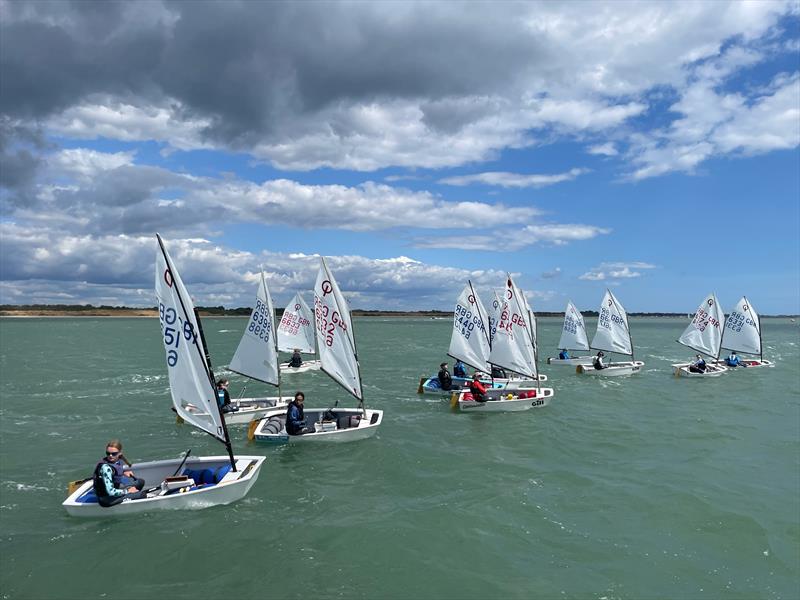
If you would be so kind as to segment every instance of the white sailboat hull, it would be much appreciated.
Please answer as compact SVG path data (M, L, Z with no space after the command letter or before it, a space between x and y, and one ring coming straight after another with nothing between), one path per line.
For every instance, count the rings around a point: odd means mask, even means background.
M728 367L725 363L725 361L715 361L709 364L717 365L725 367L730 370L738 370L741 366L741 368L764 367L774 367L775 363L769 360L753 359L740 359L740 363L739 367Z
M644 366L644 362L640 361L629 361L625 362L610 362L607 367L600 370L596 369L592 366L580 365L576 367L576 373L585 375L604 376L618 376L634 374L640 372L642 366Z
M331 443L348 442L366 439L373 436L382 422L383 410L351 408L335 408L330 411L336 416L335 429L314 431L300 435L290 435L286 432L285 425L287 408L276 408L267 413L254 429L253 436L254 440L261 443L284 444ZM322 424L322 416L329 409L305 409L306 422L312 427L317 423ZM347 426L351 416L361 416L357 426L338 427L340 423Z
M321 366L320 360L312 360L308 361L304 361L299 368L290 366L289 362L281 363L279 367L281 374L290 374L294 373L296 374L320 370Z
M83 484L62 503L70 516L85 517L111 517L142 513L160 510L191 510L232 503L245 496L257 479L262 465L267 458L263 456L238 456L236 460L237 472L229 471L219 483L202 487L195 487L184 493L173 492L167 495L160 495L160 490L138 500L125 500L121 503L111 507L101 507L96 500L90 501L93 494L93 483L91 479ZM173 475L183 459L170 459L135 464L131 467L137 477L145 479L145 488L159 486L164 479ZM214 469L230 464L227 455L188 458L181 472L188 468L195 470Z
M238 408L237 412L224 413L225 421L228 426L248 424L252 420L261 418L271 409L281 406L286 406L294 398L291 396L276 397L246 398L232 401L232 405Z
M427 378L422 378L418 393L429 394L434 394L449 397L453 391L457 391L469 385L471 378L452 377L452 385L450 390L443 390L439 385L438 377L434 376ZM482 379L481 383L494 389L523 390L535 389L538 386L536 380L526 379ZM547 381L547 376L543 374L539 374L539 382Z
M553 388L540 388L534 397L521 398L517 395L513 395L509 400L506 390L487 390L488 401L480 402L470 399L471 395L468 389L453 393L451 400L451 406L457 405L459 410L465 412L516 412L525 411L535 408L541 408L549 404L554 394Z
M566 359L562 359L555 357L548 357L547 362L548 365L576 366L581 365L592 365L594 356L579 356Z
M717 377L728 371L724 365L717 363L707 363L707 368L705 372L701 373L692 372L689 367L694 363L685 363L681 364L672 364L673 374L677 377L704 378Z

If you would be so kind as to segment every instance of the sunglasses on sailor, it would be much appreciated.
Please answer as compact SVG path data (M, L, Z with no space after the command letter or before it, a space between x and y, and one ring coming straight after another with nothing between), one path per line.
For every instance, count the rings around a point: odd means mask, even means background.
M116 456L120 454L121 453L117 450L113 451L106 450L106 455L109 456Z

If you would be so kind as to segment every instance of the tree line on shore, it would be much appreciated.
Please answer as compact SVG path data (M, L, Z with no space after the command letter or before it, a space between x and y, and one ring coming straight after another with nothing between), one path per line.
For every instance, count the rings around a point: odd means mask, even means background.
M30 305L0 305L0 316L157 316L157 307L131 307L102 305L32 304ZM355 309L350 312L355 316L387 317L410 316L450 319L453 315L452 311L429 310L405 311ZM204 316L249 316L252 311L251 307L226 308L222 306L198 306L197 311ZM630 312L628 316L667 317L687 318L687 313L661 312ZM536 317L564 317L564 312L536 311ZM598 311L586 310L581 313L587 317L598 317ZM792 318L798 315L767 315L778 318ZM276 308L277 317L282 316L284 308Z

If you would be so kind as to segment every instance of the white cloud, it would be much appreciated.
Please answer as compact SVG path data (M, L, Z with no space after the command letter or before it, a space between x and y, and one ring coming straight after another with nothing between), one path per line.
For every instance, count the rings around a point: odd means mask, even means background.
M587 149L587 153L594 155L611 156L615 156L619 154L619 152L616 148L614 142L608 142L606 143L592 146Z
M561 276L562 270L560 267L556 267L550 271L543 272L541 275L541 279L553 279L557 278Z
M83 148L74 148L61 150L50 157L49 162L57 173L62 172L85 181L91 180L99 174L105 171L110 171L120 167L133 164L135 152L105 153Z
M425 248L477 250L500 252L518 251L523 248L539 243L550 243L556 245L563 245L573 241L587 240L599 235L608 234L611 230L590 225L570 224L544 224L540 225L529 225L517 230L510 230L506 228L483 235L470 234L453 236L444 234L433 237L421 238L416 239L414 245L420 248Z
M413 245L420 247L459 248L509 251L540 243L563 244L607 234L611 230L586 224L536 223L540 210L531 206L510 206L499 203L447 200L425 191L414 191L373 182L351 187L339 185L309 185L286 179L269 180L260 184L227 176L221 178L199 177L135 163L132 153L106 154L88 149L72 149L55 153L50 162L57 167L50 173L59 183L41 182L35 190L33 201L16 208L10 215L19 223L60 229L76 236L118 234L133 235L155 231L183 237L199 234L213 238L225 224L253 222L309 229L334 229L363 232L393 229L403 233L419 229L436 229L439 235L418 240ZM517 223L518 230L511 232L506 229L509 222ZM576 176L580 170L574 169L567 177Z
M167 143L171 149L189 150L205 148L211 148L213 145L203 140L203 133L211 124L210 119L197 117L177 100L172 98L166 98L160 106L140 101L134 105L112 96L95 94L82 103L72 106L50 118L47 122L48 129L57 134L67 137L82 139L106 138L130 142L155 140Z
M0 303L24 304L35 303L85 303L117 305L154 306L152 272L156 246L155 236L54 236L48 231L5 223L0 225L5 248L0 261ZM295 292L312 290L319 265L319 256L295 253L267 252L254 253L230 249L203 239L166 239L165 243L191 294L199 305L252 306L260 267L264 266L270 290L278 305L288 301ZM429 264L404 256L376 259L353 255L328 257L328 264L354 308L422 309L429 308L446 309L452 306L453 292L469 278L481 290L489 290L505 280L505 273L491 270L469 270Z
M742 66L748 66L763 58L761 54L741 48L733 47L718 58L701 64L693 72L693 81L685 87L679 100L671 106L670 110L681 115L667 127L659 130L631 135L628 157L636 167L629 177L635 181L675 171L691 173L704 161L714 156L722 156L734 153L753 155L776 150L796 148L800 143L800 77L799 73L778 75L769 85L758 89L733 92L723 92L725 79Z
M4 3L4 19L20 50L9 57L13 73L30 73L33 66L55 72L5 85L9 98L37 97L38 115L54 133L80 139L157 140L172 149L218 148L245 152L287 171L328 168L370 171L390 166L444 168L497 158L502 152L564 137L583 139L622 126L651 108L646 94L657 88L672 88L682 96L693 79L719 81L772 53L792 51L791 43L776 44L771 38L782 16L797 12L796 1L748 2L594 2L590 11L581 3L464 4L396 3L378 10L368 3L292 6L267 3L259 7L209 3L200 8L154 1L135 10L126 6L91 19L66 3ZM57 60L35 65L38 55L28 49L22 25L46 24L65 46ZM225 13L224 30L241 43L220 50L196 42ZM283 19L309 31L326 30L311 47L291 34L293 28L264 30ZM637 167L648 173L655 164L645 156ZM783 147L778 140L764 139L759 147ZM85 77L86 64L97 65L96 77ZM613 150L602 143L594 147L606 155ZM130 47L141 49L141 56L131 57ZM689 133L695 124L678 125ZM697 145L696 137L683 145Z
M642 275L641 271L657 268L656 265L639 261L633 262L604 262L578 277L582 280L597 281L618 280L623 279L636 278Z
M776 150L796 148L800 143L800 77L796 72L793 76L780 78L775 81L773 87L774 92L757 98L753 103L736 112L731 119L715 130L711 138L722 153L740 151L746 154L756 154Z
M590 171L588 169L574 168L566 172L558 174L521 174L505 172L486 172L469 175L448 177L440 180L439 183L456 186L466 186L475 183L480 183L508 188L539 188L566 181L570 181Z

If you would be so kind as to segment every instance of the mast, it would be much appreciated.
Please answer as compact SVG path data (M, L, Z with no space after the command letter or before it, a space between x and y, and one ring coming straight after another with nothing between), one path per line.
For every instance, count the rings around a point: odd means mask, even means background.
M232 471L236 472L236 465L231 443L225 419L216 397L216 386L214 380L214 375L211 370L210 359L204 336L200 319L196 309L194 315L197 323L199 335L203 346L203 350L201 350L195 339L194 345L201 354L201 357L206 368L207 375L211 388L220 419L224 435L224 439L223 443L227 450L231 465ZM159 234L156 233L160 248L165 259L165 263L172 279L175 279L172 269L171 261L169 260L162 240ZM181 305L184 315L188 318L189 315L183 299L180 294L178 286L175 286L175 293Z
M718 363L722 348L723 347L724 337L727 327L726 328L728 318L730 315L726 316L722 325L722 331L720 339L720 342L718 350L717 361ZM724 310L723 313L724 316Z

